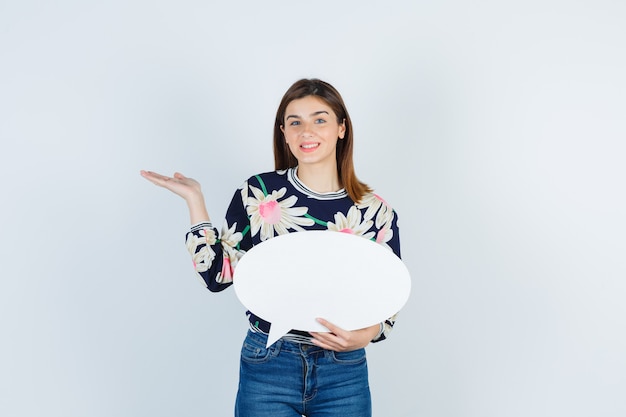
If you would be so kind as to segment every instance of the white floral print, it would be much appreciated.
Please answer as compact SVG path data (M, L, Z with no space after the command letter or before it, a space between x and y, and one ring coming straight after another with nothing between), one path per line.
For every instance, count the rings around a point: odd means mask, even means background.
M222 270L216 275L216 282L221 283L227 283L232 281L234 269L241 258L245 253L245 251L237 249L237 246L243 237L241 232L236 232L237 223L235 222L230 228L225 220L221 233L221 243L223 250L223 259Z
M339 212L334 215L334 222L328 222L327 226L328 230L349 233L371 239L375 236L375 231L368 232L373 224L372 220L367 220L363 221L361 211L355 206L351 206L346 217L342 212Z
M314 224L314 220L304 217L308 210L308 207L293 207L297 201L297 197L293 195L281 201L278 200L286 194L286 188L284 187L266 196L262 191L253 186L249 186L250 191L255 195L247 198L247 212L250 217L251 233L254 237L260 230L260 240L264 241L274 236L275 234L280 235L289 233L289 229L300 231L305 230L300 226L310 226Z
M190 232L187 236L186 245L189 252L192 256L192 260L194 268L198 273L206 272L212 265L216 255L211 246L216 243L216 235L213 229L206 228L198 231L196 236ZM205 281L198 275L197 275L205 286L207 285Z
M393 230L392 228L385 226L385 227L379 230L376 235L376 242L381 244L386 247L390 250L393 250L388 244L392 239L394 235Z
M376 228L382 228L384 224L386 227L390 226L394 216L392 208L381 197L374 193L369 193L361 199L361 202L356 206L361 209L367 208L363 218L367 220L374 218L376 216L375 224Z

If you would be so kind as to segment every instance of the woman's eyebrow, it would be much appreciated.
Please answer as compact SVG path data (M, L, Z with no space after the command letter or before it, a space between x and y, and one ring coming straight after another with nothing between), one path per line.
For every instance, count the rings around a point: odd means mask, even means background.
M316 116L322 114L329 114L328 112L324 110L320 110L311 114L310 116ZM300 116L298 115L289 115L285 117L285 120L287 120L291 118L300 118Z

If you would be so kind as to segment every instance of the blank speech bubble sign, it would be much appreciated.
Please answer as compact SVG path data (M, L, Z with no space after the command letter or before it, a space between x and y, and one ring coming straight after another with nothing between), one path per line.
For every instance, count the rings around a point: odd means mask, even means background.
M384 321L399 311L408 300L411 286L410 275L404 263L389 248L362 237L346 233L330 231L306 231L277 236L253 247L238 261L233 278L236 295L244 306L256 315L272 323L267 343L268 347L292 329L307 331L328 332L327 328L317 322L315 318L323 318L347 330L354 330L371 326Z

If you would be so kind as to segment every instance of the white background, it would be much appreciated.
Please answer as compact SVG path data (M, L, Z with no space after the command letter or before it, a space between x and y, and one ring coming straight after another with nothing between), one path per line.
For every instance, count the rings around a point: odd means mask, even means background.
M624 164L626 129L626 3L619 1L316 1L241 1L237 2L116 0L105 2L0 0L0 174L2 181L0 272L0 416L232 416L240 344L246 329L244 310L232 291L212 295L197 282L184 243L188 222L184 201L139 177L140 168L169 173L178 170L202 182L213 219L219 226L233 192L248 175L272 169L271 139L274 110L287 87L301 77L318 77L333 83L344 96L355 124L357 173L397 209L401 221L403 257L413 276L413 293L390 339L367 348L376 417L626 416L626 288Z

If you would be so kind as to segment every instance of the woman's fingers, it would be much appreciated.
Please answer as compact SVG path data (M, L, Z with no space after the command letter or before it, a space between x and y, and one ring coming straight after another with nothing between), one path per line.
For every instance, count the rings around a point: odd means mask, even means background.
M153 172L149 171L141 171L141 175L148 180L152 182L157 185L163 186L165 187L168 181L170 181L172 178Z
M367 346L375 336L379 328L379 324L361 329L350 331L345 330L323 319L317 318L318 322L327 328L331 332L310 332L314 339L314 343L323 348L338 351L348 351Z
M142 170L140 174L149 181L156 185L167 189L184 198L187 198L195 192L199 192L199 185L195 180L186 177L182 174L177 172L171 177L156 173L155 172Z
M142 176L148 179L162 179L169 178L165 176L157 173L156 172L141 170L140 173Z

